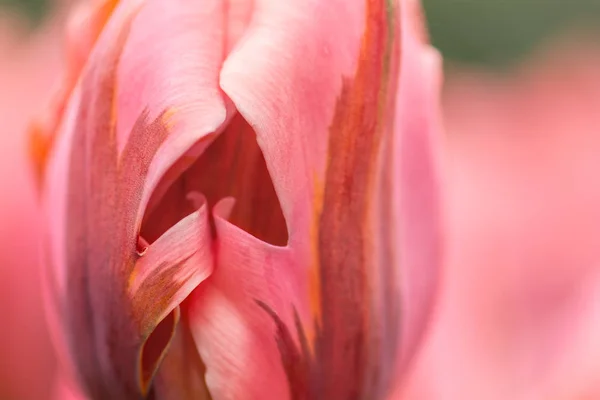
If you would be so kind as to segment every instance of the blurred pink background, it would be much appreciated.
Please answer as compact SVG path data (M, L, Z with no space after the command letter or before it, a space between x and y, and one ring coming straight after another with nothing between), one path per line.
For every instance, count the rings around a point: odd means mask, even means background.
M408 399L489 399L600 399L600 174L600 45L587 35L566 37L548 43L520 65L503 74L468 67L451 69L447 75L443 104L446 133L446 169L449 228L449 254L437 317L404 396Z
M2 124L0 131L0 318L2 325L0 338L0 399L48 399L52 382L55 360L47 335L41 301L40 286L38 237L39 229L39 216L36 210L36 193L27 153L27 127L33 117L40 111L51 95L61 73L60 34L61 30L58 16L50 19L34 32L29 31L26 22L17 15L0 14L0 120Z

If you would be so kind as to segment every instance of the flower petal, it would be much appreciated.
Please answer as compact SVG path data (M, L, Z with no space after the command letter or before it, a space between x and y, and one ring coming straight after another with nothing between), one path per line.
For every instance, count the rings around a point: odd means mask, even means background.
M180 221L156 241L143 250L131 274L129 285L129 293L138 322L141 332L148 335L157 324L177 307L191 292L198 284L209 276L212 271L213 262L211 252L211 240L207 214L207 207L205 203L200 209Z
M153 387L153 392L156 399L201 400L210 400L211 398L205 383L205 367L199 355L194 341L192 337L189 322L187 315L187 302L182 303L182 317L172 340L168 351L158 371Z
M66 69L64 77L59 89L55 94L52 103L47 107L47 111L40 117L34 121L29 129L30 140L29 145L29 152L36 168L37 177L39 185L43 181L48 157L55 142L59 127L65 112L67 103L76 85L81 72L100 34L115 8L119 0L90 0L90 1L79 3L72 14L68 25L66 45Z
M148 201L154 193L157 202L171 184L193 161L210 143L210 135L220 129L227 119L226 103L218 84L218 74L224 58L225 27L222 16L225 9L224 2L217 0L205 0L198 2L187 0L175 0L167 2L160 0L148 0L132 25L130 35L121 57L118 74L116 109L118 113L117 128L117 149L121 152L140 113L147 109L151 120L166 111L170 133L156 155L150 167L137 219L140 225Z
M422 43L423 22L419 2L415 0L405 0L403 4L402 23L405 27L402 43L403 55L400 68L401 74L398 84L396 141L394 153L394 170L399 172L397 177L399 184L395 186L396 224L401 227L398 245L400 250L402 309L402 363L404 368L416 350L430 317L434 303L440 269L444 259L444 248L440 169L441 145L441 114L439 98L442 82L441 59L437 51Z
M242 392L247 399L286 399L289 391L274 339L273 321L255 302L261 298L276 310L286 311L282 316L287 323L292 322L286 317L295 300L303 297L302 287L297 284L304 279L294 267L296 261L289 249L270 245L257 239L221 217L231 205L230 201L224 201L215 206L215 218L216 234L219 239L215 244L215 272L208 281L197 289L190 299L190 326L200 354L207 365L206 382L213 397L225 399L240 398Z
M106 134L101 128L103 123L101 106L110 108L111 90L110 84L96 85L102 79L110 81L111 74L106 72L105 64L97 61L105 58L109 68L116 62L126 33L126 26L133 16L134 9L121 7L104 34L101 43L92 55L93 60L81 80L81 84L75 87L66 110L60 130L49 161L45 201L48 232L45 259L47 265L44 291L51 330L61 358L70 375L77 376L76 371L84 369L71 364L72 338L77 341L86 339L90 341L85 351L81 348L76 352L84 358L89 368L95 352L93 340L87 337L87 329L83 329L78 332L72 324L77 316L91 314L86 309L71 312L65 308L85 308L85 303L69 301L75 293L84 293L88 290L77 279L75 274L80 274L86 265L84 262L77 265L69 261L74 249L81 249L81 242L80 238L70 244L75 229L85 233L88 215L75 215L83 212L82 205L88 187L85 178L72 182L71 174L87 175L88 171L85 160L86 154L85 140L94 140L99 132ZM89 129L86 125L89 113L80 112L85 104L93 112ZM69 195L71 191L79 194L76 198ZM73 201L80 203L74 207ZM94 97L100 101L93 101Z
M224 31L218 22L218 6L189 8L188 1L150 1L121 2L112 15L91 54L78 85L72 95L49 171L48 213L52 230L49 262L56 273L48 278L48 291L55 315L67 332L65 347L76 364L73 369L89 395L101 398L129 398L147 394L153 376L176 329L179 313L177 306L198 283L210 273L209 234L206 208L202 208L181 221L156 241L141 256L137 243L146 204L159 178L176 160L202 137L219 127L225 117L225 109L217 84L217 72L222 58L221 47L212 42ZM153 35L157 27L168 40ZM196 47L207 50L195 59ZM196 83L196 73L205 78ZM188 57L189 62L180 62L182 57ZM182 79L169 80L172 74ZM174 19L179 25L166 24Z

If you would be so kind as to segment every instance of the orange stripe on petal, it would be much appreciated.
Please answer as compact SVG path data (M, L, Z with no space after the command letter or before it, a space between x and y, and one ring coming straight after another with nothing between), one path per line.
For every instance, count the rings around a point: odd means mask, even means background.
M34 166L34 172L40 188L43 183L48 157L53 146L69 99L78 80L81 72L101 32L120 0L100 0L80 4L72 14L67 33L66 48L66 71L60 86L43 115L33 121L29 129L29 155Z
M389 64L398 50L397 37L388 31L394 32L394 19L390 20L386 7L396 7L383 1L367 1L366 25L356 76L345 81L330 130L327 173L324 186L323 207L318 220L318 242L322 324L317 341L316 362L322 372L319 381L325 398L351 398L368 394L376 397L385 390L386 381L382 383L376 355L380 353L379 315L382 311L374 300L373 281L381 269L391 267L387 265L378 265L375 256L380 243L375 243L374 222L377 175L380 171L382 140L393 133L389 117L380 111L388 111L390 100L387 96L388 74L396 75Z

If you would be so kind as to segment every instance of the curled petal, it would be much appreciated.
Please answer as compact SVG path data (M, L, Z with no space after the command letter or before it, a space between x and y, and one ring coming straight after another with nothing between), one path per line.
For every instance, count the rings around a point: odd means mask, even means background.
M134 312L142 332L149 334L154 326L176 308L191 292L198 284L209 276L212 270L213 263L212 259L209 227L207 215L207 207L205 203L199 210L180 221L155 242L148 246L140 256L131 274L129 281L129 295L132 300Z
M270 245L255 238L230 223L222 217L231 205L226 201L216 205L215 216L216 234L218 238L215 244L215 272L207 283L199 287L190 300L190 325L193 336L197 343L199 352L207 366L206 381L211 394L217 398L229 399L240 398L242 389L246 399L283 399L288 397L288 388L284 371L281 367L280 355L275 344L273 321L255 301L261 299L274 309L283 311L282 316L287 324L294 322L288 316L296 299L302 298L298 284L303 277L294 274L294 260L288 249Z
M211 274L213 265L210 232L207 215L207 208L205 203L199 210L180 221L151 245L143 250L131 274L129 281L129 294L132 304L133 315L144 343L140 356L140 385L146 394L149 389L151 380L166 353L167 348L174 334L179 317L179 304L204 280ZM162 335L157 336L157 327L162 326Z

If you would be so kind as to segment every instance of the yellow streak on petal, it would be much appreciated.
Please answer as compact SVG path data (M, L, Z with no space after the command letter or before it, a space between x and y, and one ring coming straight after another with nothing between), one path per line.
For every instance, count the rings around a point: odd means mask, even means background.
M127 288L128 292L130 292L136 280L138 274L136 268L133 268L133 269L129 276L128 280L128 284Z
M162 122L165 127L167 131L171 131L175 123L175 119L174 117L177 111L174 107L169 107L171 108L166 109L163 114L162 117Z
M84 4L74 12L72 18L84 17L86 26L84 34L89 47L84 54L67 49L67 66L65 76L54 97L48 105L44 114L33 121L29 129L29 136L28 151L33 164L38 187L42 187L48 156L53 146L66 104L78 80L81 71L89 53L120 0L98 0L94 5ZM86 59L80 59L82 55Z

